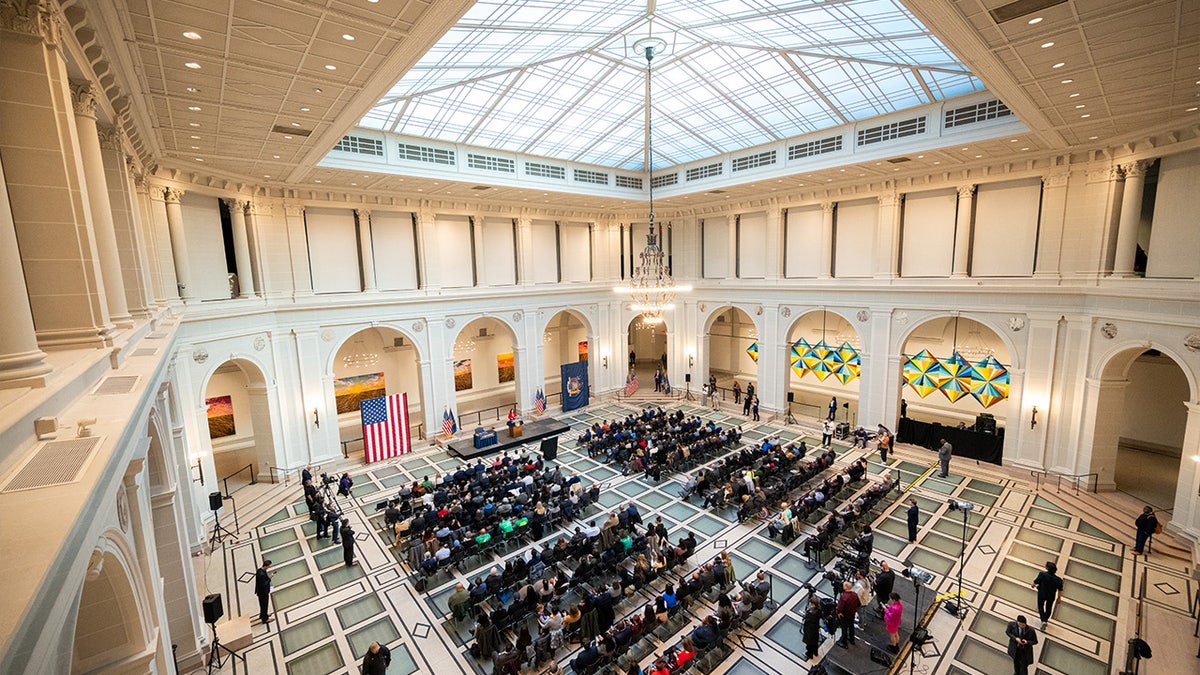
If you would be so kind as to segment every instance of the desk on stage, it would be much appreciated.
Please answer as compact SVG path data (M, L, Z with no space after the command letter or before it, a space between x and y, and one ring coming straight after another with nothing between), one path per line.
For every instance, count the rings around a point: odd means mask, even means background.
M473 436L454 439L446 444L447 449L451 454L464 459L471 459L485 455L500 454L526 444L535 444L546 438L566 433L571 429L567 424L554 419L545 419L524 422L521 436L511 437L502 421L497 429L497 443L481 448L475 448Z
M958 429L952 426L944 426L938 423L923 422L906 417L900 419L895 440L935 450L940 446L940 439L944 438L952 444L954 458L968 458L1000 465L1002 461L1004 438L1004 430L1001 426L994 434Z

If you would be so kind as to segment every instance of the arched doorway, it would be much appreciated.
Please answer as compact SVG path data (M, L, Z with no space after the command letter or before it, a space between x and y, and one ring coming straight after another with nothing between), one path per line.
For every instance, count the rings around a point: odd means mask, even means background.
M1106 465L1116 467L1111 478L1117 489L1159 509L1174 508L1182 460L1185 434L1188 417L1186 404L1190 399L1190 387L1186 374L1172 358L1154 349L1136 348L1119 353L1109 360L1102 371L1098 405L1096 428L1092 446L1092 471L1102 471Z
M81 592L75 626L71 673L94 672L121 664L121 670L148 670L149 663L153 658L153 650L147 656L148 636L145 619L130 571L129 560L111 539L105 539L102 547L93 552Z
M563 310L554 315L547 324L543 332L543 362L544 368L543 391L548 400L558 400L555 394L561 395L561 365L591 360L592 346L589 340L590 326L585 317L575 310Z
M678 381L667 369L672 362L667 337L667 325L664 320L654 321L647 321L644 315L639 314L632 319L628 325L626 358L632 360L626 364L630 372L636 372L640 388L649 391L653 391L655 373L660 366L667 374L672 387L681 387L685 383Z
M250 482L250 476L269 476L269 466L277 465L266 377L260 367L253 361L235 358L222 363L216 368L205 386L204 403L207 410L208 432L211 443L215 471L219 480L229 476L231 486ZM241 471L249 465L249 471Z
M907 338L901 351L901 395L907 417L924 422L935 422L948 426L962 425L971 429L978 423L989 428L993 418L996 427L1004 427L1010 410L1010 368L1014 366L1012 356L1004 340L987 325L969 318L951 316L932 319L916 326Z
M822 419L828 417L831 400L837 398L836 420L858 426L859 390L863 366L861 354L862 344L861 338L852 323L839 314L825 310L817 310L799 316L789 328L786 361L788 365L787 390L793 397L789 408L794 415Z
M457 413L460 420L474 412L483 412L481 420L496 419L501 415L494 409L501 408L505 410L517 404L518 357L516 351L517 340L513 331L505 322L489 317L474 319L464 326L455 338L453 349L453 381L458 409ZM461 424L475 423L476 419L471 417Z
M424 418L420 361L420 355L412 339L394 328L383 326L363 329L350 336L335 352L332 364L333 385L340 440L348 443L347 448L350 453L363 452L362 435L361 401L382 396L401 393L407 393L409 416L414 427ZM414 428L413 439L418 438Z
M705 338L708 370L707 374L702 374L697 387L702 387L714 378L721 393L721 399L733 405L733 397L730 391L736 382L742 392L746 391L752 382L757 389L759 385L758 353L759 349L759 334L757 326L748 314L739 308L731 306L715 310L708 318L705 329Z

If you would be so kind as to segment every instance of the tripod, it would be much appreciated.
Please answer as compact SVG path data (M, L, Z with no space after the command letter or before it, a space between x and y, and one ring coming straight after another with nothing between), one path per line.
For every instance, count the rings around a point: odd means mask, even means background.
M958 510L962 512L963 520L963 528L961 541L960 558L958 572L958 591L956 600L952 603L947 601L943 606L946 611L961 619L965 618L967 612L967 608L964 599L962 587L963 567L965 563L965 550L967 535L967 518L969 509L964 509L956 503L951 510Z
M220 524L219 515L219 510L214 510L214 523L212 533L209 542L210 552L214 550L216 545L223 542L226 537L235 539L235 543L237 543L238 535L234 532L232 532Z
M685 400L694 402L696 400L690 391L690 377L685 380Z
M236 653L227 647L220 643L216 628L215 623L209 623L212 630L212 643L209 650L208 659L207 674L210 675L213 671L214 667L219 670L224 665L222 652L229 657L235 660L232 667L233 673L236 673L236 660L240 660L246 673L249 672L245 657Z
M915 639L918 628L920 599L922 583L914 577L913 581L915 593L915 599L913 607L913 611L914 615L912 632L910 634L910 640L912 643L909 653L910 666L909 671L909 675L913 675L915 663L915 652L922 647L924 642L918 643Z
M797 420L794 416L792 412L792 402L789 400L785 420L785 424L798 424Z

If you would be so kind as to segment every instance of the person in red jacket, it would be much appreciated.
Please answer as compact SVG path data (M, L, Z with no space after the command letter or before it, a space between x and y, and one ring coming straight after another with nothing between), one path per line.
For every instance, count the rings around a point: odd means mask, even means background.
M852 583L843 581L843 592L839 598L836 609L842 631L839 646L847 648L855 641L854 628L854 623L856 615L861 603L858 596L852 589Z

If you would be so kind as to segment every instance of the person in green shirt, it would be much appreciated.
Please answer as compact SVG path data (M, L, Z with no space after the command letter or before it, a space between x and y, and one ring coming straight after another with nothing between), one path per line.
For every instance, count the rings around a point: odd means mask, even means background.
M476 543L480 545L486 544L491 539L491 535L484 529L481 529L479 534L475 538Z
M503 533L507 534L512 532L513 528L513 524L511 519L506 518L501 520L499 524L499 528Z

